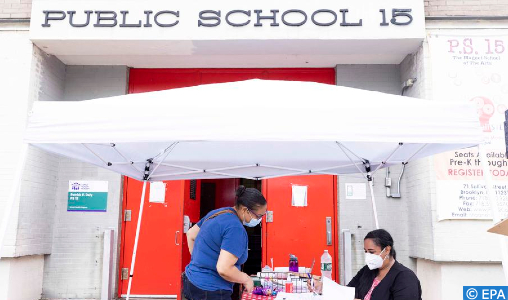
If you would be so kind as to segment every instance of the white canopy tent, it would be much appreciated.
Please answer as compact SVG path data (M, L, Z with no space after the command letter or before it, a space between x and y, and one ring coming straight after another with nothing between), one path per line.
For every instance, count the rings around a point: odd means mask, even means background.
M239 178L260 179L307 174L323 174L338 175L359 173L369 181L372 190L372 173L385 166L408 163L413 160L445 151L481 145L483 137L475 107L468 103L423 100L337 86L302 82L250 80L239 82L217 84L75 102L36 102L30 115L25 141L39 148L90 163L145 182L142 199L147 181L217 178ZM379 227L374 197L371 192L376 227ZM144 200L141 202L137 236L140 228ZM130 274L133 279L137 237Z

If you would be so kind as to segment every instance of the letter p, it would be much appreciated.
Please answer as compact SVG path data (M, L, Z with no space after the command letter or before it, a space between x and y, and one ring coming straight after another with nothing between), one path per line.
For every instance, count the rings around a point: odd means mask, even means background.
M64 20L66 17L66 13L63 11L46 11L46 10L42 12L45 14L45 23L42 24L42 27L50 27L49 21L53 21ZM58 15L56 16L50 16L52 15Z

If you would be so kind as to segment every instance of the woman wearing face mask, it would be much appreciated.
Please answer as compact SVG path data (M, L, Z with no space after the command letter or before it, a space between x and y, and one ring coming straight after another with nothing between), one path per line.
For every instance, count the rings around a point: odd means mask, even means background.
M365 261L366 264L347 285L355 288L355 299L368 300L421 300L421 287L418 279L414 272L396 261L396 253L394 247L394 242L391 236L386 230L378 229L368 233L364 239ZM316 290L321 289L321 282L315 282Z
M218 209L210 212L187 232L188 247L191 254L191 261L182 275L183 295L190 300L230 300L235 282L243 285L248 293L253 290L253 281L249 275L240 271L240 267L248 258L248 238L246 230L243 226L254 227L258 225L266 213L267 205L266 199L257 189L240 186L236 192L236 201L235 206Z

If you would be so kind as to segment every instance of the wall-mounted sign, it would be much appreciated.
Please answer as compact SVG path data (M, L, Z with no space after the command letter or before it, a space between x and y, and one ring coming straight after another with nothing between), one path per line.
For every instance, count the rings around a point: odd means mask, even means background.
M151 182L150 185L149 198L149 202L152 203L165 203L166 187L166 183L162 182Z
M69 181L68 200L67 211L88 211L107 212L108 181L92 181L72 180Z
M341 63L353 64L390 63L397 64L420 46L425 37L424 0L342 0L301 1L297 0L260 0L251 3L228 0L213 2L206 0L176 1L156 0L151 1L47 0L33 2L30 26L30 39L45 52L60 57L65 64L106 64L127 65L135 67L233 67L232 56L239 56L237 66L248 62L250 66L275 67L296 66L292 60L297 60L306 67L319 66L334 66ZM321 59L309 59L318 55Z
M343 8L335 9L323 8L312 11L306 11L299 9L291 9L283 10L272 8L266 10L258 9L234 9L227 11L212 9L200 10L196 16L195 27L214 27L225 26L240 27L249 26L258 27L269 26L274 27L285 26L298 27L303 26L308 22L320 27L335 26L363 26L363 17L351 21L349 8ZM44 21L40 26L48 28L57 23L65 23L69 26L77 28L88 27L149 28L154 26L166 28L177 26L180 22L180 16L186 13L179 10L162 10L158 11L146 10L137 13L127 10L86 10L82 11L70 10L43 10ZM405 7L393 8L388 13L386 8L371 8L379 11L378 20L379 26L407 26L413 22L412 9ZM133 17L134 13L139 17Z
M308 206L307 199L308 190L308 186L292 185L292 206L299 207L304 207Z
M112 40L137 39L173 40L272 39L298 39L319 38L323 39L364 38L382 39L389 36L404 38L420 38L424 36L424 19L423 0L389 0L385 1L367 0L362 1L348 0L338 2L333 0L311 1L278 1L260 0L253 3L246 3L230 0L226 0L215 3L203 0L187 1L147 1L48 0L46 1L34 1L32 10L31 29L32 39L55 37L75 39L105 38ZM326 36L332 32L335 36Z
M367 195L366 188L366 184L364 183L345 183L346 199L351 200L362 200L366 199Z
M486 183L483 177L483 163L488 163L494 183L493 191L497 204L495 208L503 218L508 216L508 161L505 156L504 131L504 113L508 106L508 40L506 36L492 34L483 36L473 33L464 33L459 36L450 35L443 32L438 35L431 35L429 40L432 57L433 83L434 97L451 101L467 101L476 105L480 123L487 141L487 162L483 162L476 148L459 150L436 155L434 159L436 174L436 190L438 219L492 219L492 208L487 194Z

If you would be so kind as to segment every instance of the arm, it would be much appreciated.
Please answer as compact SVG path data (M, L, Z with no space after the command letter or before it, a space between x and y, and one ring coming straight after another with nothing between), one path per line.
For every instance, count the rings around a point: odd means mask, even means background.
M411 272L400 272L395 279L391 289L391 293L393 294L393 300L421 300L420 289L420 284L415 274Z
M355 299L353 300L361 300L356 298L358 297L359 299L358 290L357 288L356 290L356 285L357 287L360 281L360 277L361 278L365 270L365 267L361 269L360 270L347 285L349 287L354 287L355 289Z
M365 269L365 267L363 267L363 268L359 270L357 274L351 280L347 285L349 287L356 287L359 283L360 279L362 276Z
M188 230L188 231L186 235L187 236L188 248L191 255L192 255L195 240L200 230L200 228L197 224Z
M244 285L248 293L252 292L253 286L253 282L252 278L245 273L240 271L235 265L239 258L225 250L222 249L220 253L218 261L216 266L219 274L225 280L230 282L239 283Z

